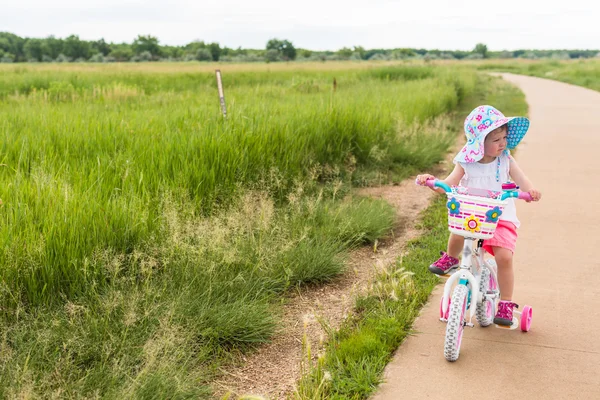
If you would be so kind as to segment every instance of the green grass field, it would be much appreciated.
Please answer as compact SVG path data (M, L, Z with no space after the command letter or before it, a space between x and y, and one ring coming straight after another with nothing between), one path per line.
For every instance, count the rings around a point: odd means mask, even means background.
M343 271L346 250L388 234L395 214L386 203L349 196L351 186L397 181L442 159L455 134L450 114L473 92L478 78L470 69L454 66L389 66L344 63L328 65L222 67L229 115L225 121L220 113L213 72L193 65L154 64L150 66L40 65L0 66L0 254L0 397L209 398L210 382L220 364L231 354L269 340L276 326L281 295L295 285L327 281Z

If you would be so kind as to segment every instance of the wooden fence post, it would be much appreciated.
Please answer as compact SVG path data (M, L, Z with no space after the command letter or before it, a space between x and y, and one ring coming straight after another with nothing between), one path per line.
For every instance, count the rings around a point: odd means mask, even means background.
M215 70L218 89L218 92L220 100L220 104L224 119L227 115L226 106L224 95L223 84L222 86L221 71L218 69Z

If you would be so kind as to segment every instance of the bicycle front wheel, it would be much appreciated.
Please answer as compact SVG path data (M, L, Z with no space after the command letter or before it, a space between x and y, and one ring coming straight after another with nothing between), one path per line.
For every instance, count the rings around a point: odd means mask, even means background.
M459 285L455 287L452 296L450 310L448 318L445 340L444 349L445 359L452 362L457 360L459 356L461 343L465 324L464 324L468 298L468 288L464 285Z

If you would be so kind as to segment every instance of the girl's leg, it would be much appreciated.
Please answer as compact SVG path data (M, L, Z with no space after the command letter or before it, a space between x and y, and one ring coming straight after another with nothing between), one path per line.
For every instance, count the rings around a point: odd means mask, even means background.
M493 249L497 266L498 266L498 280L501 296L501 300L512 301L514 286L513 256L512 251L505 248L493 246Z
M447 253L441 252L441 256L439 259L429 266L430 272L440 275L444 275L457 269L460 265L458 257L461 252L463 247L464 239L462 236L451 234L448 240L448 249Z
M447 252L451 257L458 258L461 253L463 249L464 243L464 237L454 234L450 234L450 236L448 240L448 243Z

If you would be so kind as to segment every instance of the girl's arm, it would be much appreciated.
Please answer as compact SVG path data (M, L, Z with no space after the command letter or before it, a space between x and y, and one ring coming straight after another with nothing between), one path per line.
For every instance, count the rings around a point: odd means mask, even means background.
M452 172L442 181L450 186L457 186L464 175L464 169L457 163L454 168ZM435 178L433 177L435 176L428 174L417 175L417 179L422 185L429 179ZM433 190L439 193L445 193L443 189L439 188L433 188Z
M509 173L514 182L521 188L519 189L525 192L529 192L532 197L533 201L539 201L541 198L541 192L535 189L531 182L524 173L514 158L510 155L510 169Z

